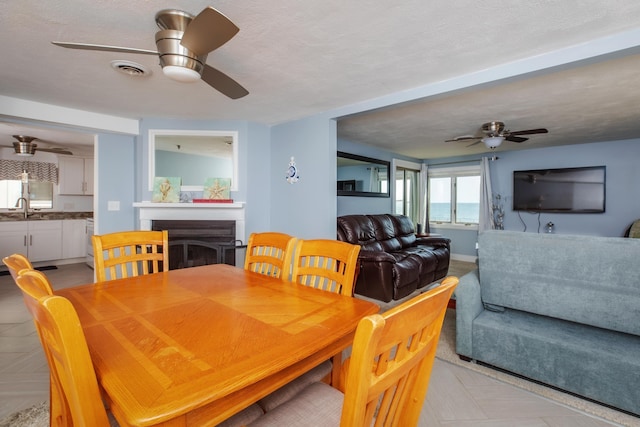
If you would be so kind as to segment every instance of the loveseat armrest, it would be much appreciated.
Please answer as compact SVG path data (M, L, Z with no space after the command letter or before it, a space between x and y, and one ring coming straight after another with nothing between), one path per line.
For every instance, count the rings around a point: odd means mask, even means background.
M445 247L449 248L451 240L449 238L441 237L431 237L425 236L421 237L417 236L414 245L423 245L435 247Z
M361 250L358 255L359 261L364 262L385 262L396 263L396 259L388 253L383 251L373 251Z
M358 258L359 270L354 292L361 295L371 298L386 302L392 301L394 295L394 267L396 263L396 259L389 253L380 251L366 251L360 251Z
M473 320L484 310L481 298L479 278L478 270L476 269L460 277L458 285L454 293L456 300L456 353L460 355L472 358L472 342Z

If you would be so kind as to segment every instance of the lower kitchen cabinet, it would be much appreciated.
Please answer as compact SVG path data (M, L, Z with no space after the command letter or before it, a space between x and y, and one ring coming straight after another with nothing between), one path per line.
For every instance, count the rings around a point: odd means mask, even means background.
M0 258L3 258L14 253L20 253L28 257L31 262L48 261L56 260L62 258L62 221L58 220L40 220L38 221L20 221L0 222L0 235L3 237L0 240Z

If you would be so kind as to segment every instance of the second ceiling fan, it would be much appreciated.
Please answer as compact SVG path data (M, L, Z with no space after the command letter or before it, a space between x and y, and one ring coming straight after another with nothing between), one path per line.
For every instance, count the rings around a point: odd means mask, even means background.
M222 72L206 64L207 54L227 43L240 29L224 15L209 5L196 16L184 11L173 9L160 10L155 17L156 23L160 29L155 36L157 51L142 49L94 44L53 41L55 45L67 48L153 55L157 55L164 74L177 81L190 82L201 80L230 98L237 99L246 96L249 92L237 82Z
M482 136L474 136L470 135L457 137L446 141L447 142L474 141L469 147L482 142L488 147L486 148L494 149L500 145L505 140L517 143L521 143L529 139L521 136L522 135L528 135L549 133L547 129L543 128L515 131L511 131L505 128L504 122L498 121L493 121L483 124L481 128Z

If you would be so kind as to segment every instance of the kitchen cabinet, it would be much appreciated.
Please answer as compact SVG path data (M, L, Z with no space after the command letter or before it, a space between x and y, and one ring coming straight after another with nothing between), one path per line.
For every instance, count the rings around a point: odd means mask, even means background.
M0 258L16 253L20 253L28 257L31 262L58 260L62 258L62 221L58 220L44 220L42 221L18 221L0 222L0 233L3 237L0 240Z
M62 244L62 258L66 259L71 258L84 258L87 254L87 247L86 240L87 228L85 219L78 219L74 220L62 220L62 235L64 238Z
M58 156L59 176L58 193L62 195L93 195L94 173L94 158L88 158L65 156Z

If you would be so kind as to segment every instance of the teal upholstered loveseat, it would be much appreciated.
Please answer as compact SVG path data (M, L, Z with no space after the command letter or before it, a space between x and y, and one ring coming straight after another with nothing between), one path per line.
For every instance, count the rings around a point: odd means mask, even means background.
M478 269L462 277L456 291L456 351L460 355L492 365L635 414L640 416L640 239L544 234L491 230L478 234Z

